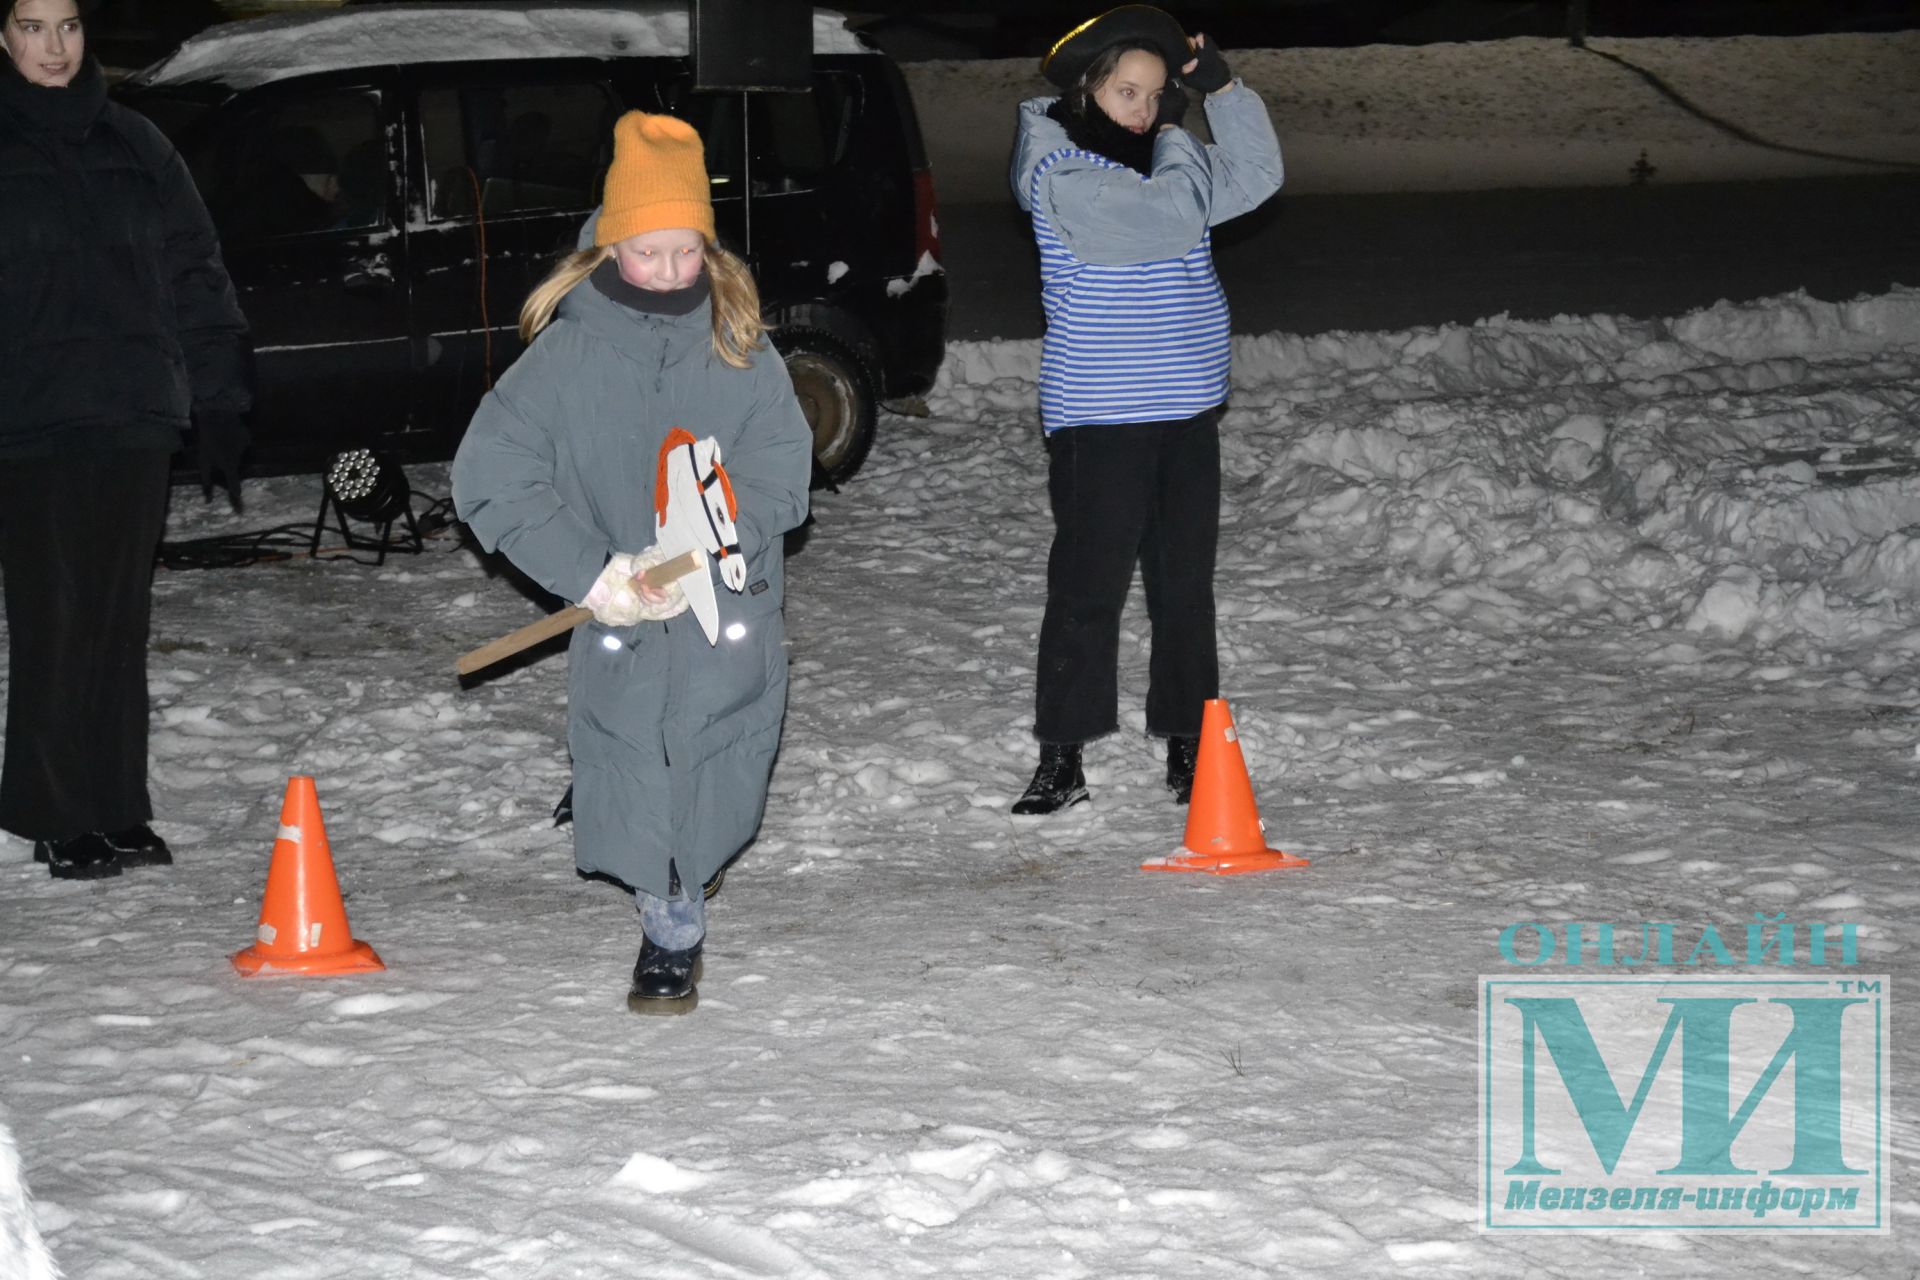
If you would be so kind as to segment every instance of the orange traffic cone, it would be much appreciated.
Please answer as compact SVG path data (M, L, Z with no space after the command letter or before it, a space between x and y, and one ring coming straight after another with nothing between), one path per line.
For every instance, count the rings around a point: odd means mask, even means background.
M1143 863L1142 871L1187 871L1226 875L1309 865L1309 860L1269 848L1228 704L1220 698L1205 702L1202 731L1183 847L1166 858Z
M288 782L254 944L233 955L232 965L244 976L271 973L318 975L384 970L385 966L368 944L353 940L343 905L313 779L297 775Z

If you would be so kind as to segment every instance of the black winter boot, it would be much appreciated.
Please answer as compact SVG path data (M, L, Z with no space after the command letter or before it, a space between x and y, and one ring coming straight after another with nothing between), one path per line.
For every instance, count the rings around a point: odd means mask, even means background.
M100 833L87 833L67 839L35 842L34 861L47 864L52 877L63 879L97 879L121 875L122 870L115 850Z
M682 951L670 951L659 947L643 935L643 944L637 960L627 1001L630 1012L646 1015L677 1015L692 1011L698 1003L697 983L703 974L702 954L703 943Z
M1167 739L1166 762L1166 783L1177 804L1188 804L1191 798L1200 740L1196 737L1171 736Z
M1082 753L1080 744L1059 745L1042 743L1037 768L1026 790L1010 810L1016 815L1041 815L1048 814L1090 799L1082 769Z
M166 842L145 823L135 827L105 834L103 838L115 851L119 863L122 867L171 866L174 860Z

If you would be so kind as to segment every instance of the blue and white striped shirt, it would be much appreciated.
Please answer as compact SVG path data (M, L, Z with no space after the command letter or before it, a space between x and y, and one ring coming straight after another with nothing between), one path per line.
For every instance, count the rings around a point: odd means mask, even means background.
M1043 339L1040 381L1041 415L1046 432L1088 424L1184 420L1221 403L1228 397L1230 334L1228 308L1211 259L1209 229L1183 257L1125 265L1096 265L1075 256L1049 221L1037 191L1048 170L1071 157L1124 171L1125 167L1087 150L1067 149L1051 153L1034 168L1028 195L1040 260L1047 329Z

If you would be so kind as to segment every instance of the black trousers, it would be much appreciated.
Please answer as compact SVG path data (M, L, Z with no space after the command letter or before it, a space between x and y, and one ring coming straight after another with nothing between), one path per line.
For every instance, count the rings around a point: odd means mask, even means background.
M1048 596L1040 638L1036 688L1035 735L1044 743L1081 743L1117 728L1117 665L1120 622L1136 562L1140 567L1151 626L1150 683L1146 703L1147 732L1162 736L1198 736L1205 700L1219 696L1213 585L1219 522L1220 473L1217 408L1185 420L1132 424L1101 424L1062 429L1049 436L1049 492L1056 528L1048 565Z
M91 831L115 831L148 821L153 814L147 789L148 707L146 664L154 555L163 531L168 492L169 454L157 450L0 462L0 575L4 575L9 667L4 766L0 771L0 827L27 840L63 839Z

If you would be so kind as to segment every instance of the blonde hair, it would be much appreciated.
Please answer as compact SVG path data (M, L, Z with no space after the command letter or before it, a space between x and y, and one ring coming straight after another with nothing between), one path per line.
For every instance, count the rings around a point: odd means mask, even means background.
M712 343L715 356L734 368L749 368L752 353L763 345L765 329L757 287L745 262L708 237L703 260L711 285ZM530 343L552 320L561 299L615 253L612 245L574 252L563 259L527 297L520 314L519 331L523 341Z

